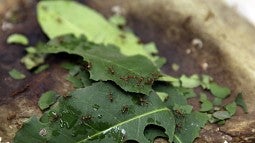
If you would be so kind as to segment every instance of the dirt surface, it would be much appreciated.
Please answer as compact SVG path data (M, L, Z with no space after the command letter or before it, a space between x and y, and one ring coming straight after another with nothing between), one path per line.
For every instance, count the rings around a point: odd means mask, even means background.
M171 75L178 76L182 74L191 75L197 73L211 75L216 81L222 85L230 87L232 94L224 104L233 101L238 92L245 90L246 95L244 99L248 102L249 114L244 114L239 107L236 116L226 122L225 126L208 125L202 130L199 137L195 142L213 142L218 143L226 141L229 142L255 142L255 121L254 86L244 84L246 80L249 76L248 72L240 72L240 69L248 70L239 65L236 69L232 63L237 61L231 59L233 48L226 49L227 43L231 43L234 39L227 32L218 36L206 29L201 30L199 27L202 22L196 17L195 12L186 13L182 11L180 6L174 2L161 0L156 2L150 1L139 1L132 3L125 1L111 0L113 1L89 0L80 0L80 2L85 3L99 11L107 17L113 14L114 8L118 7L120 11L128 20L128 24L141 39L142 42L154 41L159 49L160 55L167 58L167 64L163 67L163 71ZM47 39L40 29L36 19L35 6L37 1L25 0L5 0L0 2L0 20L1 24L0 35L0 111L0 137L5 141L10 141L21 124L25 120L32 115L40 115L41 113L37 106L37 101L41 94L48 90L55 90L61 94L65 94L73 88L64 79L66 72L58 66L63 60L73 58L66 55L60 55L56 58L50 56L47 60L51 67L43 73L35 75L28 72L20 62L20 58L25 54L24 50L24 46L6 44L6 38L12 33L23 33L29 38L31 46L40 41L46 41ZM216 21L224 26L229 25L237 29L241 26L248 27L250 26L240 18L233 20L224 18L228 15L238 17L234 12L218 4L210 3L216 7L204 11L203 20L204 25L212 24L211 21ZM25 73L28 77L24 80L14 80L9 77L8 73L13 67ZM195 1L193 7L204 8L208 8L204 3ZM177 72L172 70L171 66L174 62L181 67ZM196 107L195 108L199 106L198 101L194 99L189 102ZM202 46L194 44L194 40L202 41ZM226 15L220 15L223 8ZM213 29L217 32L218 28L210 25ZM221 41L222 37L228 40ZM160 138L158 142L164 142ZM240 48L238 44L234 46Z

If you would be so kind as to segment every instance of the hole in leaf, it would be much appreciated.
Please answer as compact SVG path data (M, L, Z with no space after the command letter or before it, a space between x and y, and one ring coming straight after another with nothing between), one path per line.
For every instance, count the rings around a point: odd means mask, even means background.
M152 142L156 139L159 138L163 138L168 140L168 136L165 134L165 130L166 131L163 127L152 124L150 124L146 126L144 130L144 136L151 142Z
M140 143L134 140L127 140L123 143Z

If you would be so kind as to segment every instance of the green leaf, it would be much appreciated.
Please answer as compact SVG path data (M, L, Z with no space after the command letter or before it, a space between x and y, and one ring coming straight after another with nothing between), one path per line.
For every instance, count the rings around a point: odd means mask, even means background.
M179 80L180 79L170 76L171 75L162 74L161 78L160 76L158 80L159 81L172 82L178 82Z
M98 45L87 41L84 37L76 38L70 34L65 36L59 37L51 41L46 45L42 47L37 47L44 53L54 53L65 52L71 54L75 54L81 56L87 63L86 67L90 73L90 78L96 81L100 80L105 81L109 80L113 81L122 88L126 91L133 92L148 94L152 90L151 86L156 79L160 76L158 69L154 66L152 62L145 57L140 55L132 56L126 56L122 55L116 47L112 46L108 46Z
M144 143L149 142L149 140L145 137L144 132L145 128L149 125L155 125L163 128L165 133L168 137L170 142L172 141L175 128L175 121L171 110L164 106L158 96L153 92L148 96L141 94L134 96L134 94L124 92L117 87L111 84L99 82L94 84L91 86L73 91L69 97L60 97L58 103L51 107L50 112L45 112L43 117L48 119L49 123L45 118L43 123L33 118L18 131L14 139L14 143L22 143L33 142L40 143L49 142L47 143L60 142L76 143L87 142L93 143L104 142L123 142L126 140L133 140Z
M200 111L202 112L211 111L209 110L213 109L213 105L209 100L205 100L207 101L202 102Z
M23 58L22 56L21 63L23 63L26 67L26 68L30 70L34 68L43 63L44 63L45 55L45 54L40 53L39 55L38 52L36 48L32 47L27 47L29 48L26 48L27 53Z
M248 111L246 103L244 102L242 93L239 93L236 98L235 101L237 105L242 107L243 111L246 113L248 113Z
M231 92L229 88L225 87L222 87L215 83L210 83L210 90L214 96L219 97L217 98L222 98L223 99L227 97L230 93Z
M222 99L217 97L215 97L213 101L213 104L217 106L221 105L222 103Z
M61 64L61 68L62 67L68 70L69 71L69 75L66 77L66 81L67 80L72 83L75 88L80 88L84 87L89 86L91 85L93 81L89 79L89 75L88 71L83 70L81 66L70 62L65 62Z
M231 117L230 113L226 111L217 111L213 113L213 116L218 119L223 120L227 119Z
M175 104L182 105L187 105L187 100L185 96L174 87L170 85L166 84L167 85L156 84L158 85L154 85L153 89L158 92L168 93L168 97L165 101L165 105L166 104L168 108L172 109L175 105Z
M143 45L139 44L139 39L134 35L132 33L119 30L118 28L107 21L102 15L98 13L94 10L86 6L80 4L74 1L40 1L37 7L38 19L39 23L44 31L48 37L52 39L59 36L67 34L73 34L77 36L85 35L89 40L99 44L103 43L104 44L108 44L115 45L120 48L121 53L127 55L142 55L152 60L154 58L143 49Z
M204 103L202 102L208 101L207 95L204 93L200 93L200 102L201 102Z
M37 74L42 72L49 68L49 64L44 64L38 67L37 68L37 69L33 72Z
M202 78L201 85L203 88L204 89L209 89L210 87L210 83L213 79L211 76L207 75L202 75Z
M10 35L7 39L7 43L10 44L15 44L28 45L29 43L29 42L25 35L21 34L14 34Z
M191 77L187 77L186 75L182 75L180 79L182 87L189 88L194 88L199 86L200 84L200 80L198 76L199 75L194 74L196 75L192 75Z
M213 110L213 105L211 101L209 101L206 94L205 93L201 93L200 96L201 107L200 111L202 112L206 112L211 110L212 108Z
M195 138L199 136L199 133L202 127L204 127L208 120L208 118L207 114L197 112L193 112L190 114L188 114L178 119L178 121L175 134L174 137L174 143L191 143L193 142Z
M67 70L71 70L77 66L76 64L69 62L63 62L62 64L61 62L61 67Z
M237 106L236 102L234 102L227 104L225 107L225 109L229 112L230 116L233 116L235 114Z
M155 60L156 61L153 61L158 68L160 68L165 64L166 64L167 61L166 58L162 57L157 57L156 55Z
M53 104L54 104L59 96L56 92L52 91L48 91L48 92L43 93L40 98L38 102L38 106L39 106L41 110L44 110L48 108Z
M176 88L178 92L179 92L187 99L192 98L197 96L193 89L187 88L186 88L178 87L180 88Z
M53 133L49 131L49 129L46 124L39 122L39 121L36 117L32 116L31 118L22 125L22 129L18 132L16 134L14 140L15 143L27 143L25 142L41 143L45 142L47 140L46 138L49 137ZM45 139L43 138L42 137L42 136L45 137ZM32 135L34 136L31 136Z
M9 75L14 79L21 80L19 79L24 79L26 76L22 73L19 71L15 69L13 69L9 71Z

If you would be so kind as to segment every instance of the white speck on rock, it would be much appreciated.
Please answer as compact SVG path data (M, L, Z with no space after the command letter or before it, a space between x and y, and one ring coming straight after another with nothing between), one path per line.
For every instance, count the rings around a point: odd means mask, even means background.
M44 128L40 130L39 133L40 136L46 136L47 134L47 130Z
M205 71L207 70L209 65L207 64L209 63L205 62L201 64L202 69Z
M191 53L191 49L186 49L186 54L190 54Z
M121 15L123 12L123 8L118 5L116 5L112 7L111 10L112 12L118 15Z
M200 49L203 48L203 42L200 40L202 39L194 38L191 43L192 43L192 45L196 48Z
M3 31L5 31L13 29L14 25L13 27L13 24L5 21L2 22L2 27L1 27Z

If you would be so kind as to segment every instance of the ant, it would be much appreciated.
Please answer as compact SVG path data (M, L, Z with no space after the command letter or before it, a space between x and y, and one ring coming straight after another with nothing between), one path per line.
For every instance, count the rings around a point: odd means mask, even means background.
M82 115L81 120L86 122L90 121L93 117L90 115L85 115L87 116L83 116Z
M93 67L92 66L91 62L87 62L89 63L86 63L85 67L88 71L89 70Z
M145 99L141 97L139 99L140 105L142 105L142 106L149 103L148 102L146 99Z
M113 96L111 92L110 92L108 96L108 97L111 103L112 101L113 103Z
M108 67L109 74L110 72L113 76L115 74L115 70L114 72L113 67Z
M123 114L128 112L129 108L128 105L126 105L122 107L121 111Z

